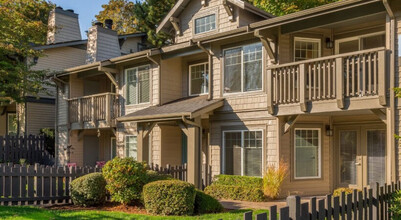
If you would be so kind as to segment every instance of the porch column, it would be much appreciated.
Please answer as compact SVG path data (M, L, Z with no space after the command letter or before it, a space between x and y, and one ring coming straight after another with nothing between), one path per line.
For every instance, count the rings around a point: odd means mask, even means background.
M149 154L148 146L148 142L144 140L146 140L148 132L144 130L144 126L142 124L138 124L137 134L138 132L137 139L137 161L140 162L148 162L148 152Z
M201 127L199 127L192 125L188 125L187 130L187 148L188 146L187 155L187 181L190 183L194 184L196 188L201 188L201 177L200 179L201 171L201 158L200 160L201 154ZM200 125L200 118L195 120L195 124L196 123Z

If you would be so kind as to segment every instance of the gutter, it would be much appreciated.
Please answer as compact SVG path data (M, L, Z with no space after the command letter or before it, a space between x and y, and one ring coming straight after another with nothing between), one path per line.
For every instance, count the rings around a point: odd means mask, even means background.
M208 55L208 64L209 62L208 69L209 78L208 89L208 96L207 100L210 101L212 98L212 85L213 79L212 75L213 69L212 64L213 66L213 57L214 53L210 50L212 49L206 49L199 40L197 43L197 46Z

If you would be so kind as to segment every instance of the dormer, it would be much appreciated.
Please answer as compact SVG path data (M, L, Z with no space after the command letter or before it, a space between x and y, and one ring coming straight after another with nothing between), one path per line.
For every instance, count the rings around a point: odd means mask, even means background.
M176 43L188 41L191 39L232 30L245 26L251 23L271 18L274 16L258 8L247 2L240 0L179 0L172 9L162 21L158 27L157 32L163 31L173 35Z

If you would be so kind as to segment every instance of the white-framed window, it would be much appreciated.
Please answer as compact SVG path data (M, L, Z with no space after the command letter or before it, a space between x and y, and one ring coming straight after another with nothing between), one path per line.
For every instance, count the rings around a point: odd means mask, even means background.
M125 156L127 157L131 157L135 159L133 160L137 160L137 136L130 135L125 137Z
M207 94L208 92L209 75L208 70L208 63L203 63L199 64L189 65L189 85L190 95Z
M262 72L263 54L262 43L255 43L248 45L224 50L224 93L235 93L242 92L255 91L262 90L263 81Z
M375 33L367 34L358 36L340 39L335 41L335 50L336 54L340 54L359 51L360 50L364 50L376 48L381 47L385 47L385 32L377 32Z
M7 113L7 134L10 135L17 135L18 126L17 125L17 117L16 113Z
M263 152L263 130L237 130L233 131L223 131L223 146L222 169L224 174L232 175L251 176L262 176Z
M115 137L111 137L110 150L110 159L114 159L117 155L117 144L116 139Z
M194 22L195 30L194 30L196 35L197 34L208 32L216 29L216 14L210 14L212 15L203 16L205 17L196 18Z
M294 138L294 163L295 167L294 176L295 179L302 179L321 178L321 128L296 128Z
M144 65L138 67L130 68L125 70L126 88L126 104L129 105L145 103L149 103L150 95L150 65Z
M321 39L313 38L308 38L294 37L294 61L299 61L311 59L318 58L321 56Z

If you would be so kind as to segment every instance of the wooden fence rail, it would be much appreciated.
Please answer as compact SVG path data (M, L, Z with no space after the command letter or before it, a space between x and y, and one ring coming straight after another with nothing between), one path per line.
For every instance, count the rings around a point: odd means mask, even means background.
M25 159L27 163L31 164L38 163L45 165L54 165L54 157L46 151L45 146L45 138L42 136L18 136L6 136L0 136L0 163L6 163L10 162L15 163L19 163L21 159Z
M269 207L269 213L258 214L255 219L260 220L278 220L316 220L333 219L337 220L341 219L354 220L365 219L384 220L391 219L391 212L389 212L390 204L390 199L395 192L401 189L400 181L389 185L379 186L379 183L372 184L370 188L365 187L362 191L354 190L353 193L347 195L343 192L340 196L333 197L332 195L327 195L325 199L318 200L315 198L311 198L310 202L302 203L299 196L293 196L287 197L287 206L279 209L275 206ZM243 217L244 220L253 220L252 212L246 212Z
M159 165L151 163L149 166L149 169L157 172L163 174L170 174L173 178L178 179L183 181L187 181L187 165L185 164L178 166L170 166L168 163L164 168L159 166Z

